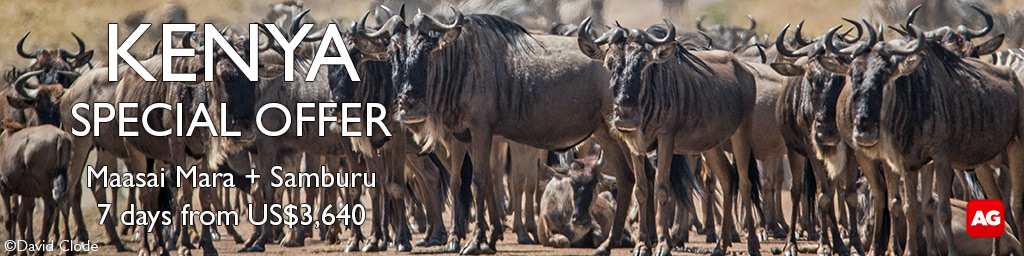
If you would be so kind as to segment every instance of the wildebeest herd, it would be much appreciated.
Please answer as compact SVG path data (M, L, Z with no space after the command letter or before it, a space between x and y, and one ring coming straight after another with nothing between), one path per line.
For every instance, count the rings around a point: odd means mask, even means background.
M335 45L327 53L336 56L347 50L361 81L352 81L345 67L335 65L312 70L314 50L326 31L305 32L301 24L315 23L299 1L273 5L261 24L275 24L284 30L284 36L302 42L295 53L296 77L320 73L314 81L284 81L285 47L271 40L266 25L260 25L260 38L246 38L250 31L236 28L176 35L173 41L158 42L149 55L136 57L150 74L161 77L163 69L159 44L194 50L195 56L172 59L170 71L201 75L210 68L215 76L212 82L147 82L128 64L92 62L93 51L76 34L77 52L52 48L28 52L29 31L20 38L15 52L32 64L4 73L8 85L0 91L0 191L7 237L32 242L97 239L89 236L82 209L83 190L91 190L96 203L118 206L117 189L83 185L86 165L107 166L116 172L176 176L168 166L196 166L199 172L230 174L238 189L193 187L189 181L164 187L129 189L129 205L143 211L164 211L198 201L194 209L266 212L267 205L283 203L319 205L314 215L324 214L328 206L366 204L369 235L358 225L255 225L252 235L243 238L231 225L184 225L180 214L169 224L122 226L116 212L105 212L103 230L109 243L119 251L137 250L140 255L189 254L200 248L204 255L216 255L213 240L230 236L240 245L239 252L265 252L269 243L299 248L316 235L327 244L339 244L344 251L412 251L422 247L441 247L443 252L476 255L502 252L498 245L508 225L520 244L594 248L593 255L609 255L614 247L631 248L634 255L669 255L689 242L691 230L716 244L712 254L725 255L733 242L743 241L749 254L760 255L762 241L780 240L786 243L777 253L799 254L798 238L818 243L812 253L841 255L921 254L1024 255L1019 232L1024 230L1024 49L999 50L1006 35L993 32L995 18L982 7L970 7L984 25L939 26L929 29L915 23L929 9L914 8L897 24L845 19L826 33L809 39L801 22L792 31L787 24L772 41L756 33L753 16L748 26L710 25L698 17L695 32L679 32L669 19L646 28L629 28L604 20L599 13L581 19L558 7L544 21L549 29L528 29L516 22L537 22L519 17L463 12L464 5L433 5L429 11L412 13L404 4L383 3L342 29L344 45ZM295 114L297 102L384 103L390 116L384 122L393 135L343 137L340 133L300 137L295 130L317 130L311 121L280 136L261 135L255 127L258 107L278 102ZM180 121L169 115L151 115L145 122L155 131L195 122L199 106L209 106L208 121L241 131L241 137L222 137L200 130L192 136L117 136L119 127L113 122L94 127L100 135L72 136L83 124L75 120L74 114L90 120L110 115L73 108L74 103L137 102L186 106ZM270 178L247 179L249 171L269 177L273 165L290 172L375 173L374 180L354 179L374 186L349 188L276 188ZM1000 199L1005 203L1005 235L992 239L969 238L965 202L970 199ZM149 14L131 14L131 25L187 20L183 8L170 4ZM259 81L250 81L226 51L235 51L243 58L255 44L259 55ZM201 33L223 33L233 49L204 43ZM270 131L288 125L272 112L262 117ZM37 199L45 206L41 222L32 220ZM128 248L121 236L136 233L138 248ZM789 204L783 209L784 178L789 175ZM203 61L206 47L215 47L212 67ZM579 6L599 6L602 1L569 1ZM115 69L121 81L108 82L109 69ZM125 117L143 116L140 110L126 110ZM143 130L141 123L127 124L126 130ZM348 124L350 130L369 129L369 125ZM414 243L413 233L427 233Z

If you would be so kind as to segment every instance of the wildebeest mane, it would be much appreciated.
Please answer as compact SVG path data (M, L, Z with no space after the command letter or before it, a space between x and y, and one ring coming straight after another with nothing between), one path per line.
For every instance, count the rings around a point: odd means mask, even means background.
M708 112L696 110L704 107L692 100L684 100L684 96L693 100L695 95L699 95L700 85L709 83L708 74L715 73L709 65L689 51L676 41L675 57L662 63L653 64L643 70L642 75L643 85L639 97L642 109L642 115L649 118L644 118L644 127L649 127L653 123L658 123L668 116L677 114L673 110L699 115ZM687 127L692 127L699 118L685 118L683 121ZM664 30L648 29L654 37L664 37ZM681 88L676 85L683 84L688 85ZM684 105L675 106L680 103Z
M464 18L468 21L462 28L462 32L458 39L433 54L436 54L428 64L428 86L434 87L427 90L427 96L436 113L446 121L445 125L453 125L460 115L462 107L456 107L464 90L477 86L495 86L497 90L496 97L498 108L498 115L507 110L522 114L527 110L522 97L527 96L524 86L513 86L507 83L514 80L511 70L512 61L505 61L513 55L533 54L534 45L543 46L523 27L502 17L486 14L466 14Z

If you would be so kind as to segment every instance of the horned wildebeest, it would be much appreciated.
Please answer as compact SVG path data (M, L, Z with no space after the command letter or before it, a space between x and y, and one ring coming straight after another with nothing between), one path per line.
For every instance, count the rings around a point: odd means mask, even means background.
M608 117L612 132L626 143L633 154L634 172L638 184L636 194L641 212L658 211L654 214L658 224L656 255L670 254L668 226L671 217L668 179L671 161L659 161L654 180L655 189L652 199L649 186L651 182L642 169L638 169L646 152L656 150L659 159L670 159L673 154L702 153L723 188L723 235L716 247L716 253L723 254L731 243L733 191L739 189L742 209L748 211L745 224L750 232L748 239L748 253L758 254L758 239L754 232L751 199L750 171L755 171L748 134L756 101L755 78L747 67L728 52L720 51L688 51L675 41L675 27L665 19L669 32L660 39L640 29L627 30L614 28L595 41L588 37L589 24L586 20L580 35L580 49L591 58L603 61L606 68L612 71L611 87L616 94L613 112ZM648 248L651 222L641 219L641 229L635 250L643 254ZM722 145L731 140L739 179L725 156ZM602 50L599 45L608 43L608 50ZM738 188L734 187L733 180L739 180Z
M29 65L19 70L11 70L6 75L9 82L23 73L40 70L45 72L37 77L40 84L61 84L66 88L71 85L78 76L77 69L86 65L91 65L90 61L94 52L93 50L86 50L85 44L76 34L72 33L77 42L78 52L73 52L63 49L38 49L32 52L26 52L24 49L24 44L31 32L28 32L18 41L16 50L20 57L33 60Z
M60 205L65 203L68 178L68 165L71 143L71 137L55 126L49 125L34 126L22 129L21 124L4 124L4 130L0 137L0 188L0 195L4 203L5 212L9 215L5 225L9 233L8 239L17 239L15 222L23 230L28 230L27 234L21 233L23 239L34 244L31 231L34 225L31 221L36 198L42 198L45 208L39 241L53 243L49 238L50 229L54 222L54 216L59 206L65 220L68 216L67 208ZM21 196L21 205L12 209L12 200L14 195ZM64 239L71 239L70 232L66 220ZM35 76L42 72L35 71L24 75ZM53 231L60 238L59 228ZM18 214L13 214L11 210L16 210ZM41 256L43 251L36 251ZM16 251L10 250L11 255ZM25 79L18 79L23 83Z
M614 186L615 178L601 173L602 159L594 155L583 159L573 160L571 164L554 167L546 167L555 177L549 181L541 198L538 237L542 245L560 248L572 247L585 247L594 248L606 239L606 235L611 227L607 224L614 220L613 214L616 204L610 191ZM623 235L620 239L628 241L628 236Z
M990 165L993 158L1005 151L1015 187L1013 194L1020 195L1020 173L1024 158L1018 141L1022 133L1020 110L1024 96L1024 89L1011 70L986 63L974 58L964 58L958 53L944 47L943 42L927 38L921 30L910 24L908 31L913 33L911 38L880 42L872 46L858 44L842 49L833 44L830 36L836 32L834 27L826 36L825 46L829 51L842 55L853 55L853 61L848 65L824 65L834 72L847 74L847 84L840 96L837 113L837 123L842 138L849 146L868 157L885 161L897 173L903 175L906 216L922 215L917 193L919 168L931 161L934 165L935 189L938 193L937 232L921 234L921 219L908 217L907 249L911 254L920 253L925 250L955 254L950 226L951 210L949 202L952 168L965 169ZM922 188L928 210L935 202L931 195L931 187L924 183ZM1011 201L1012 208L1017 209L1020 203ZM942 241L946 241L947 247L937 248Z
M513 1L475 0L422 0L410 1L376 0L371 2L371 6L396 6L400 4L405 4L412 10L422 10L425 14L436 15L441 15L447 12L447 7L449 3L459 9L469 13L490 14L504 17L526 28L544 31L548 30L553 23L574 23L587 17L592 17L599 25L604 23L603 13L605 0L571 0L567 1L545 0L517 0Z
M495 242L502 237L502 203L496 200L494 187L487 184L492 181L489 160L493 136L498 135L522 144L542 149L568 149L593 135L604 148L610 170L618 171L618 201L628 202L633 180L626 168L622 145L609 134L603 116L610 112L611 93L606 84L609 72L577 52L574 40L569 37L542 35L531 36L525 29L503 18L483 14L465 15L457 11L453 23L445 24L426 14L417 14L408 26L400 16L393 17L374 35L357 37L357 40L387 38L389 46L362 50L373 53L386 53L392 63L394 83L399 86L397 119L413 132L415 138L428 149L439 143L445 144L452 156L452 187L455 207L452 232L445 250L458 251L468 216L468 195L460 195L456 188L462 188L463 165L467 152L473 165L472 179L477 195L477 233L460 253L467 254L495 252ZM610 234L621 234L627 208L618 207ZM606 240L597 250L597 254L606 254L615 241ZM489 241L485 232L488 227L486 212L494 224Z
M205 120L228 126L221 129L241 132L241 136L234 138L213 136L212 130L200 130L192 136L170 138L142 132L136 137L123 137L128 156L125 163L132 172L146 172L147 158L168 163L174 168L178 166L191 166L198 169L197 173L207 173L216 169L227 153L240 150L252 139L255 117L255 101L258 82L249 80L227 56L224 49L219 47L214 52L215 67L204 67L202 53L206 47L215 47L214 44L193 47L192 33L186 33L180 44L183 48L196 50L197 56L173 59L171 70L176 73L191 73L202 79L205 69L213 69L215 75L212 82L197 81L193 82L145 82L135 69L125 70L114 94L115 104L126 102L135 102L142 106L163 103L173 105L183 102L185 109L180 110L182 119L196 120L197 115L205 115ZM145 187L139 189L139 200L144 210L158 210L158 188ZM176 126L175 115L150 115L148 119L142 120L155 130L166 130ZM163 77L162 61L159 57L140 62L153 77ZM200 202L204 210L212 210L219 201L212 198L210 188L199 188ZM216 253L211 240L208 226L204 225L199 243L205 254ZM248 41L256 38L243 40L227 39L231 49L244 58L248 53ZM178 202L184 204L192 202L192 180L181 185ZM281 66L264 64L259 70L259 75L264 78L272 78L280 74ZM187 254L191 246L191 238L186 229L181 229L181 251ZM127 117L140 117L142 109L126 108L122 114ZM124 129L138 131L144 127L139 123L126 123ZM140 253L149 253L149 244L145 234ZM227 112L223 114L229 120L220 120L222 111ZM221 109L221 103L225 103L227 109ZM185 122L187 128L193 122Z
M850 150L839 140L835 120L835 107L839 94L845 83L845 74L834 73L824 68L820 62L824 56L834 57L827 60L841 61L849 64L849 58L839 58L833 54L826 52L820 37L808 42L800 34L803 22L797 27L794 41L798 41L799 50L789 50L784 41L789 25L785 26L776 39L776 49L780 55L798 59L792 63L781 62L773 63L772 67L781 74L788 76L784 90L778 102L776 113L780 122L780 129L786 139L793 178L791 193L794 207L792 214L794 220L799 210L800 200L804 185L815 185L820 186L823 194L818 196L816 201L822 226L824 235L820 237L820 252L825 251L829 244L828 233L832 234L832 246L836 253L848 254L847 248L841 239L838 229L832 201L832 186L843 186L832 180L845 173L847 182L856 181L856 172L841 172L846 168L845 161L834 166L827 166L825 161L837 158L847 159ZM880 210L874 215L876 223L882 223L886 195L883 189L885 184L880 178L880 173L871 165L861 166L871 185L872 192L875 196L875 207ZM848 191L841 197L853 214L856 206L855 186L845 184ZM877 238L884 235L881 224L876 226L872 241L876 242L874 249L884 248L886 240ZM857 230L848 228L855 239L850 239L850 243L859 253L863 253ZM795 250L795 223L792 224L786 248ZM813 176L816 184L802 184L804 175ZM858 29L858 34L862 35L862 25L854 21L846 19ZM868 25L867 32L871 33L870 44L875 40L874 29ZM839 36L845 44L848 40L843 36ZM858 218L849 218L852 222Z
M756 31L754 32L757 23L752 16L748 15L747 18L749 19L750 23L748 27L742 27L731 25L716 24L710 27L704 27L702 24L705 16L701 16L697 18L696 25L697 30L708 34L714 39L713 43L714 49L725 50L732 50L740 46L754 44L758 40Z

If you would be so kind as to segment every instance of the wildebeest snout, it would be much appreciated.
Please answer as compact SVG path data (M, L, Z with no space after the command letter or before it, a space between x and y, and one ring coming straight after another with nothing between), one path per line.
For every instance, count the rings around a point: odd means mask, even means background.
M426 117L426 111L424 106L419 99L417 99L410 97L405 97L402 95L397 99L398 111L395 116L397 120L406 124L411 124L423 122Z
M638 128L640 120L640 115L636 107L619 105L616 105L613 110L612 118L614 127L620 131L634 131Z

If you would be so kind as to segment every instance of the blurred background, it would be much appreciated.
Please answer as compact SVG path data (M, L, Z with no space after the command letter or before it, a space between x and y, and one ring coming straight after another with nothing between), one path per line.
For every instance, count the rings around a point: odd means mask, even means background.
M0 64L5 68L27 65L29 60L20 57L14 50L18 41L27 31L32 31L23 48L28 52L41 48L64 48L74 51L76 46L71 32L77 33L85 41L87 48L97 51L93 61L105 61L107 54L107 23L119 23L122 28L120 34L122 40L131 31L126 29L144 23L184 22L239 26L244 28L248 22L267 22L269 13L295 7L311 9L310 15L314 20L322 22L333 18L343 24L347 24L360 16L372 6L384 4L396 9L403 2L407 2L410 15L420 10L442 16L451 15L446 3L453 3L466 13L490 13L505 16L531 29L546 31L555 22L577 24L585 17L594 16L598 23L613 24L617 21L625 27L644 27L661 22L661 17L668 17L682 31L695 31L697 17L705 16L702 25L706 28L719 24L750 27L749 14L756 22L754 29L759 38L772 38L787 23L796 23L806 19L805 35L818 36L830 27L843 23L840 18L864 18L874 23L883 22L889 24L901 23L908 11L919 4L926 4L918 18L919 25L930 27L945 25L955 26L965 23L978 27L985 24L979 14L967 7L974 4L992 13L996 19L995 34L1008 33L1005 47L1021 47L1024 0L570 0L566 1L546 0L410 0L306 0L298 1L200 0L101 0L79 1L51 0L7 0L0 3ZM132 49L133 53L145 56L159 37L157 24L149 30L143 40Z

